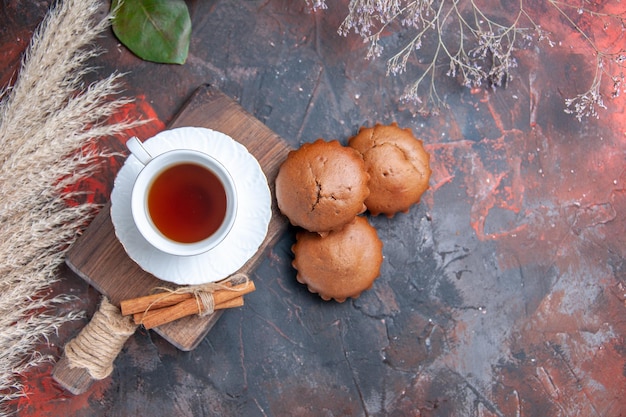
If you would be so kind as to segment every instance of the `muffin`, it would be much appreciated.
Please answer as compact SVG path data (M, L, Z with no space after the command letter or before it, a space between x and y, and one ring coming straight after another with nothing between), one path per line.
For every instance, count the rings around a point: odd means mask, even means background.
M365 204L372 215L384 214L388 217L392 217L399 212L408 212L410 206L419 202L422 195L428 187L431 173L429 162L429 154L425 151L422 141L415 138L410 129L402 129L395 123L388 125L377 124L371 128L362 127L356 135L349 139L348 144L362 154L370 179L368 185L370 192Z
M275 192L279 209L289 220L292 225L301 227L309 231L325 235L330 231L339 230L356 216L366 210L364 202L369 194L368 183L369 178L361 154L353 148L343 146L336 140L328 141L319 138L316 142L304 144L298 149L290 152L280 167L275 183Z
M338 302L343 302L349 297L356 298L364 291L372 287L373 281L380 275L380 268L383 260L382 249L383 245L375 228L371 226L365 217L357 216L354 220L339 231L334 231L323 237L318 234L305 231L298 232L296 236L296 242L292 247L294 258L292 265L297 271L297 279L300 283L305 284L312 293L317 293L324 300L334 299Z

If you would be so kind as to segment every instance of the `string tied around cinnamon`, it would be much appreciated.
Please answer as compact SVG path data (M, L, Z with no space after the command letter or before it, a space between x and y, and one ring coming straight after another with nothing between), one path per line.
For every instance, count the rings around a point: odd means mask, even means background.
M179 294L191 294L195 300L198 308L198 315L202 317L212 314L215 310L215 305L214 292L219 291L242 292L246 290L241 286L250 282L249 277L243 273L235 273L227 278L218 282L211 282L202 284L186 286L182 286L175 289L162 287L158 287L153 290L158 291L163 291L163 295L152 302L144 311L144 316L156 304L165 300L169 297Z

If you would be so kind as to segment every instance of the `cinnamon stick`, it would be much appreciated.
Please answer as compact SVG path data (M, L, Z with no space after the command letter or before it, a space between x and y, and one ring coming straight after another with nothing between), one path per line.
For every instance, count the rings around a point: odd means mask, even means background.
M218 310L231 308L240 307L244 305L244 297L239 295L239 297L214 305L214 310ZM147 323L144 323L144 319L150 312L154 312L162 309L152 310L152 309L147 312L134 313L133 316L134 323L138 325L144 325L145 329L149 329L156 326L149 320L153 320L155 318L149 319ZM195 313L197 313L197 305L196 307ZM162 314L166 314L163 311ZM158 325L166 324L162 323Z
M159 293L121 301L120 305L121 313L124 316L142 312L143 313L149 310L158 309L174 305L186 300L194 298L193 293L162 292ZM252 281L248 281L241 284L235 285L229 283L223 284L230 287L234 290L216 290L214 294L214 300L218 293L226 291L227 292L232 292L236 294L250 285L254 288ZM220 304L216 299L215 305Z
M200 313L198 310L198 302L192 295L192 298L186 299L174 305L161 308L155 310L151 309L147 311L144 309L145 314L141 314L141 322L146 329L153 328L187 316ZM217 306L226 302L243 296L254 291L256 287L251 280L243 284L233 286L233 290L218 290L213 293L214 305Z
M160 292L162 293L153 294L132 299L125 300L120 303L121 314L124 316L141 312L142 313L149 309L158 309L177 304L185 300L193 298L193 293L179 293L171 292L173 293Z

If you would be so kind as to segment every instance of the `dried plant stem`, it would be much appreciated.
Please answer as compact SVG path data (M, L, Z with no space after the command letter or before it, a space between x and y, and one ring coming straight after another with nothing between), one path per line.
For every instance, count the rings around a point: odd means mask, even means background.
M348 35L352 30L368 44L366 59L375 58L383 55L384 43L381 39L384 32L402 31L409 40L387 60L387 75L397 75L407 72L407 68L414 69L414 78L407 86L401 100L418 105L417 113L432 114L447 106L437 90L440 67L448 67L446 75L458 79L462 85L473 88L485 85L494 88L506 85L517 65L514 55L518 49L527 48L537 42L545 41L551 47L557 45L550 36L531 16L525 7L525 0L512 0L503 7L512 12L506 17L501 11L495 12L477 0L350 0L347 15L338 30L341 35ZM607 1L599 4L584 0L570 4L557 0L549 0L546 7L548 12L553 11L587 42L594 59L595 73L587 91L565 101L565 112L574 114L579 120L587 116L598 116L597 108L605 108L601 88L610 89L612 98L618 96L622 88L626 66L626 50L623 46L616 51L600 50L589 31L616 24L623 34L626 27L626 12L606 13L598 9L607 5ZM582 28L574 16L585 14L591 16L594 24ZM624 45L620 41L624 35L618 35L615 44ZM431 46L429 51L422 48L423 44Z
M109 24L109 18L96 20L97 12L102 9L100 0L65 0L52 9L33 37L14 86L4 90L0 104L0 236L0 394L0 412L6 408L9 401L22 394L18 376L27 369L47 359L36 352L34 348L63 324L79 315L71 312L61 316L50 315L51 307L71 299L65 295L49 296L50 287L57 279L58 268L64 259L64 252L96 208L88 204L68 205L62 191L68 185L79 181L94 170L99 160L98 152L81 151L88 142L101 136L117 134L139 123L127 121L110 125L103 124L103 120L129 101L111 97L119 92L119 73L82 88L82 79L89 70L86 66L87 61L99 52L92 44Z
M578 14L587 13L597 19L617 20L621 26L622 34L626 29L626 11L621 16L598 12L579 6L575 6L554 0L548 0L552 6L581 36L594 53L595 61L594 76L587 91L565 101L566 105L566 113L574 114L579 121L584 117L592 117L599 118L598 108L606 109L602 92L603 76L607 76L612 80L611 98L619 97L624 83L626 66L626 45L614 51L599 49L593 39L570 17L566 11L575 9ZM624 42L614 42L618 45L624 45Z

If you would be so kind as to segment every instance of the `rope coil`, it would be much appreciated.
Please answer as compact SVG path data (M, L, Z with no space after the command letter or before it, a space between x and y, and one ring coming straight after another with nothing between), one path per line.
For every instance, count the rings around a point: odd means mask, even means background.
M113 369L113 363L126 341L135 331L137 327L129 317L123 317L117 307L110 303L108 299L104 297L99 308L87 326L72 340L65 347L65 355L71 368L85 368L93 379L100 380L109 376Z

